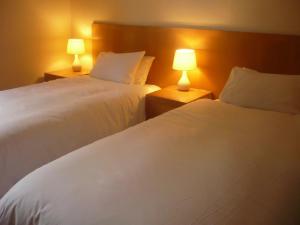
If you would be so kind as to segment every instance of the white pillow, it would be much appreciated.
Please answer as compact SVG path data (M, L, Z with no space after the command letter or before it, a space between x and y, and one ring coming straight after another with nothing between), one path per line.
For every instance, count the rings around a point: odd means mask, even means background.
M124 53L116 53L106 52L100 53L98 57L95 65L90 75L96 78L118 82L128 84L134 83L135 75L138 67L142 59L145 54L145 50L140 52Z
M300 76L294 75L267 74L248 69L235 67L233 68L229 79L220 95L220 100L227 103L247 107L288 113L299 114L300 112Z
M135 79L134 84L143 85L146 83L148 75L155 57L149 56L144 56L137 70L135 75Z

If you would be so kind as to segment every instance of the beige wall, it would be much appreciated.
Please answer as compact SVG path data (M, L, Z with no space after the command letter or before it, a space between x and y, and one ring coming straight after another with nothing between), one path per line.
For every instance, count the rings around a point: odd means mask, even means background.
M233 30L277 33L300 34L300 0L294 0L186 0L182 1L172 0L46 0L7 0L0 2L0 26L2 30L0 37L0 66L1 70L0 81L0 90L33 83L42 77L44 71L53 70L69 66L72 60L65 52L66 42L69 36L90 38L91 34L91 25L94 20L134 24L155 25L195 26ZM81 58L85 67L92 67L91 56L87 54Z
M11 88L33 83L42 77L45 70L50 70L64 67L70 59L65 53L66 41L70 34L70 0L12 0L0 1L0 25L1 29L0 42L0 67L1 71L0 80L0 90Z
M84 26L88 26L95 20L136 24L167 25L180 25L193 26L214 27L229 30L281 33L296 34L300 34L300 0L185 0L181 1L175 0L78 0L72 0L72 26L73 34L80 34Z

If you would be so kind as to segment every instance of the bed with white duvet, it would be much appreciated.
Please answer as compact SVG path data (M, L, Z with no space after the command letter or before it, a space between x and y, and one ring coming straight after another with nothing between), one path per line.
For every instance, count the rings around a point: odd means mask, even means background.
M29 173L43 165L68 153L83 146L91 143L99 139L120 131L141 122L145 119L145 115L144 98L146 94L159 89L156 85L129 84L122 82L115 82L101 79L101 77L89 76L80 76L72 78L63 79L0 92L0 115L2 119L0 125L0 198L19 180ZM111 67L120 71L111 71L120 75L121 71L115 63Z
M186 224L205 225L238 225L242 224L269 225L300 225L300 194L300 118L299 113L280 112L276 110L266 110L244 107L224 102L224 100L230 101L229 92L221 94L221 101L200 100L133 127L125 131L103 139L80 149L38 169L23 179L8 192L0 201L0 225L83 225L130 225L134 224L153 225L163 224L178 225ZM294 109L299 109L296 102Z

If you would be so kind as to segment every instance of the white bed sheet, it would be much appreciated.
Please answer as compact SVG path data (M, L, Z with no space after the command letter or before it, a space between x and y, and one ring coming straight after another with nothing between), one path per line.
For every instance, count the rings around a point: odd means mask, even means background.
M300 221L299 207L300 197L299 193L300 181L300 116L243 108L208 100L200 100L114 135L103 139L65 156L35 171L14 186L0 201L0 225L7 225L125 225L222 225L226 224L235 225L247 224L264 225L298 225Z
M37 168L69 152L99 139L117 132L143 121L145 119L144 100L145 94L158 89L158 87L151 85L140 86L138 85L128 85L96 79L88 76L78 77L58 80L0 92L0 115L1 119L0 126L0 198L10 187L27 174Z

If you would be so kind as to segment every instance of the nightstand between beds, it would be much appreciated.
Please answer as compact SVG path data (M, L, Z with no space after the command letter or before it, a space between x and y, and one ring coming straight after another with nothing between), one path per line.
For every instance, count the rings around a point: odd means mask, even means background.
M169 86L158 91L154 92L151 93L146 96L146 118L149 119L157 116L171 110L184 105L190 103L199 99L213 99L213 95L212 92L206 90L200 89L192 88L188 91L179 91L176 86Z

